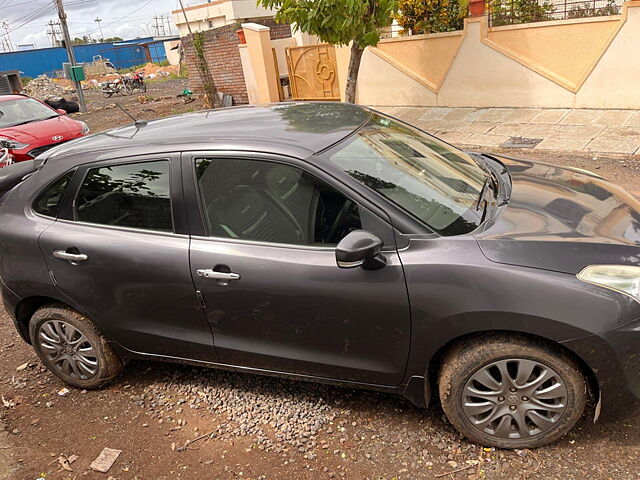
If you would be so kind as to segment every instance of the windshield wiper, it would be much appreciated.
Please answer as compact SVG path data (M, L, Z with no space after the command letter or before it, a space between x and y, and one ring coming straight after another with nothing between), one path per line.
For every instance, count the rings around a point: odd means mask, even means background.
M49 119L58 117L60 115L52 115L52 116L41 118L33 119L22 122L6 127L7 128L11 128L13 127L41 121Z
M476 206L476 210L480 209L480 204L485 201L485 197L487 190L491 190L494 198L497 198L497 192L496 181L494 177L489 173L486 178L481 188L478 198Z

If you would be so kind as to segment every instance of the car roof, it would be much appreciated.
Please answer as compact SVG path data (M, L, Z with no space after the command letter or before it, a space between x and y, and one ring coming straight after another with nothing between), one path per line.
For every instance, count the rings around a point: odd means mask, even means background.
M367 108L351 104L331 102L298 102L251 106L244 106L194 112L129 125L79 139L51 150L45 155L61 159L79 154L86 160L88 156L98 159L105 158L106 152L115 157L185 150L239 150L281 154L306 158L333 145L348 136L370 118L371 111Z

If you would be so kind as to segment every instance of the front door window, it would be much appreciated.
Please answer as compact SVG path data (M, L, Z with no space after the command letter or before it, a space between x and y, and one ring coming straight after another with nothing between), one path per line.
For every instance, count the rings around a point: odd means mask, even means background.
M343 237L353 230L362 228L358 205L333 188L295 167L272 162L237 159L197 159L196 164L196 173L204 215L211 236L284 244L330 246L336 245Z

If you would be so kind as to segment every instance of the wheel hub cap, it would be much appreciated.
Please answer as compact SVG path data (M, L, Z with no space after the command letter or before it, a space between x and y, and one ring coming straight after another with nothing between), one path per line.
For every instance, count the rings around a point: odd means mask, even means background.
M567 388L559 375L551 368L541 363L527 359L505 359L490 364L476 371L466 383L463 393L463 411L467 419L477 428L483 432L500 438L519 439L541 434L555 426L565 413L567 400Z
M86 380L95 376L98 371L98 359L96 350L86 336L76 328L62 320L50 320L43 323L40 328L38 338L39 344L51 366L70 378Z

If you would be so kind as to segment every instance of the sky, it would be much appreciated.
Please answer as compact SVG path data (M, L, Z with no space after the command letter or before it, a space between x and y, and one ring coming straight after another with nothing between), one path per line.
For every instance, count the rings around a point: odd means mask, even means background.
M67 14L70 33L72 38L89 34L97 39L101 36L98 23L94 21L97 17L103 20L101 24L104 38L116 36L126 39L155 35L155 26L154 14L170 16L170 12L178 8L178 0L64 0L65 10ZM0 0L0 41L4 38L5 30L3 22L7 23L11 41L14 46L18 44L35 44L37 48L51 47L51 36L46 33L51 28L46 24L51 20L58 21L54 0ZM183 0L185 6L203 3L207 0ZM172 32L176 33L176 27L172 25ZM0 53L2 48L0 43Z

